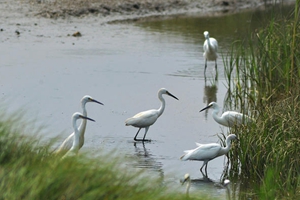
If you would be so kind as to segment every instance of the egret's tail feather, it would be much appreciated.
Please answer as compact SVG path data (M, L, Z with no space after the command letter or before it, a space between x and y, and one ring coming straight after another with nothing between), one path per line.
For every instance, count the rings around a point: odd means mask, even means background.
M180 159L184 161L188 160L187 157L188 159L187 154L185 154L181 156Z
M196 144L198 147L203 145L204 144L198 143L196 141Z
M135 119L133 118L129 118L125 120L125 125L128 126L132 125L133 124Z
M185 150L184 152L186 153L179 158L184 161L188 160L191 150Z
M185 154L181 156L180 159L180 160L184 160L183 159L186 154Z

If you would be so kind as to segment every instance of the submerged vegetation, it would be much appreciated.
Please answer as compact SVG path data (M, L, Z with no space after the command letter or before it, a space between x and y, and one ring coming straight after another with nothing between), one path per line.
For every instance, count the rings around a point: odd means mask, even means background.
M280 17L280 13L275 13L273 18L267 27L254 33L246 40L236 41L232 46L231 52L225 60L226 76L228 84L228 93L226 106L237 108L256 119L256 122L241 128L234 127L231 131L239 136L239 145L235 145L230 156L231 164L231 174L241 180L242 184L240 190L249 192L248 193L240 192L240 199L250 198L267 199L300 199L300 159L299 155L300 151L300 72L300 26L299 11L300 1L297 0L293 11L290 16Z

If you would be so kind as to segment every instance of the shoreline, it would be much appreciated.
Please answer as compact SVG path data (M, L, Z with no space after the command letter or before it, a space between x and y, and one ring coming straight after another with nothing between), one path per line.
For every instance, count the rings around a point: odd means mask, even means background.
M240 1L232 0L227 1L217 0L212 1L210 0L110 0L59 0L61 1L55 0L35 0L20 0L23 5L21 9L28 7L24 12L26 15L30 15L38 18L59 19L94 17L100 19L105 23L117 21L124 21L156 16L169 16L181 14L185 14L200 13L205 16L212 16L221 15L239 12L250 9L256 9L260 7L265 8L271 5L273 1L252 0L244 0ZM294 0L287 0L283 3L294 3ZM281 4L280 2L276 4Z

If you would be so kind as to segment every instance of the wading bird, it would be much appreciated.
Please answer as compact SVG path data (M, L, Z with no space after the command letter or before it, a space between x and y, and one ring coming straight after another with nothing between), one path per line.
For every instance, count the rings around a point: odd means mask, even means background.
M207 61L215 61L215 68L217 73L217 62L218 54L217 56L218 47L218 43L216 39L211 37L209 37L209 33L210 32L206 31L204 33L205 40L206 39L203 45L204 54L203 55L205 59L205 67L204 74L206 73L207 63Z
M145 140L146 135L148 130L150 126L154 124L164 111L165 107L165 101L163 97L161 96L164 94L168 95L178 100L178 98L173 95L164 88L161 88L158 92L158 97L161 102L161 105L159 109L153 109L141 112L137 114L130 118L126 119L125 124L127 126L131 126L139 128L134 138L135 141L152 141L150 140ZM145 128L145 131L143 139L137 139L137 136L139 132L142 128Z
M78 112L77 112L72 115L72 125L74 129L74 132L73 143L70 149L62 158L65 158L67 156L76 155L78 152L80 148L80 133L76 123L78 119L88 120L96 122L92 119L85 116Z
M186 174L185 174L184 178L181 182L182 186L185 182L187 182L186 191L186 196L189 197L189 191L191 183L190 175L188 173Z
M229 186L230 180L226 179L222 182L224 183L216 183L218 182L214 183L214 187L215 186L219 188L227 188L228 184Z
M222 125L227 127L231 127L235 125L242 125L244 121L245 123L253 121L253 119L246 115L233 111L227 111L222 114L220 118L218 115L219 111L219 107L216 102L211 102L210 104L199 111L201 112L207 109L211 108L213 109L212 114L214 120L218 123Z
M203 172L202 170L205 165L205 174L207 178L207 166L209 161L217 157L227 154L230 149L231 145L231 140L233 140L237 138L236 135L232 134L231 134L226 137L226 147L221 147L221 145L217 143L202 144L196 143L198 147L194 149L184 151L185 153L180 159L184 161L189 160L193 160L202 161L204 162L201 168L200 167L200 172L204 173Z
M65 152L69 150L71 148L73 139L74 137L74 131L73 133L69 135L55 152L56 153ZM105 105L104 104L94 99L90 96L89 95L85 95L81 100L81 105L83 112L82 116L87 116L86 103L91 102L97 103L101 105ZM79 149L83 146L84 142L84 135L86 128L87 120L85 119L84 118L78 128L79 130L79 135L80 133L79 140Z

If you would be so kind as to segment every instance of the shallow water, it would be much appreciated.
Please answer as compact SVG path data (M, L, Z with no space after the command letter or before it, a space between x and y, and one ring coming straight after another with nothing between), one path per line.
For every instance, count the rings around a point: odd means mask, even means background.
M145 169L151 176L161 178L167 184L179 187L183 192L186 188L180 186L179 181L186 173L190 173L192 179L202 179L199 169L203 162L185 162L178 160L184 150L196 148L195 142L203 143L218 142L217 133L227 132L226 128L220 126L212 119L210 111L199 114L199 110L212 101L216 101L221 107L226 93L226 81L224 77L224 66L222 60L232 43L240 36L264 26L268 13L263 11L251 11L240 14L204 17L198 14L138 21L133 22L102 25L96 18L91 18L62 20L32 19L14 23L4 22L0 40L1 48L0 72L2 76L0 82L2 99L5 109L10 112L23 110L29 119L34 119L37 126L46 125L41 134L43 141L59 136L58 144L72 132L71 123L71 114L81 110L79 101L87 93L105 105L87 104L88 116L96 120L96 123L88 122L84 146L81 150L95 155L99 152L117 151L121 157L133 158L126 166ZM160 103L157 97L157 90L163 87L167 88L179 101L165 95L166 105L165 112L149 130L146 137L153 140L146 143L132 142L137 128L125 126L124 121L140 111L159 107ZM203 32L209 30L211 37L215 37L219 43L220 53L218 61L218 77L216 82L214 62L209 62L206 76L204 76L204 63L202 45L204 41ZM226 189L216 189L213 185L199 181L190 188L194 196L202 192L210 193L215 197L225 197ZM214 181L218 181L222 173L225 160L222 156L208 163L208 177ZM67 36L79 30L84 35L79 38ZM15 30L20 30L20 36L15 35ZM144 130L139 135L143 136Z

